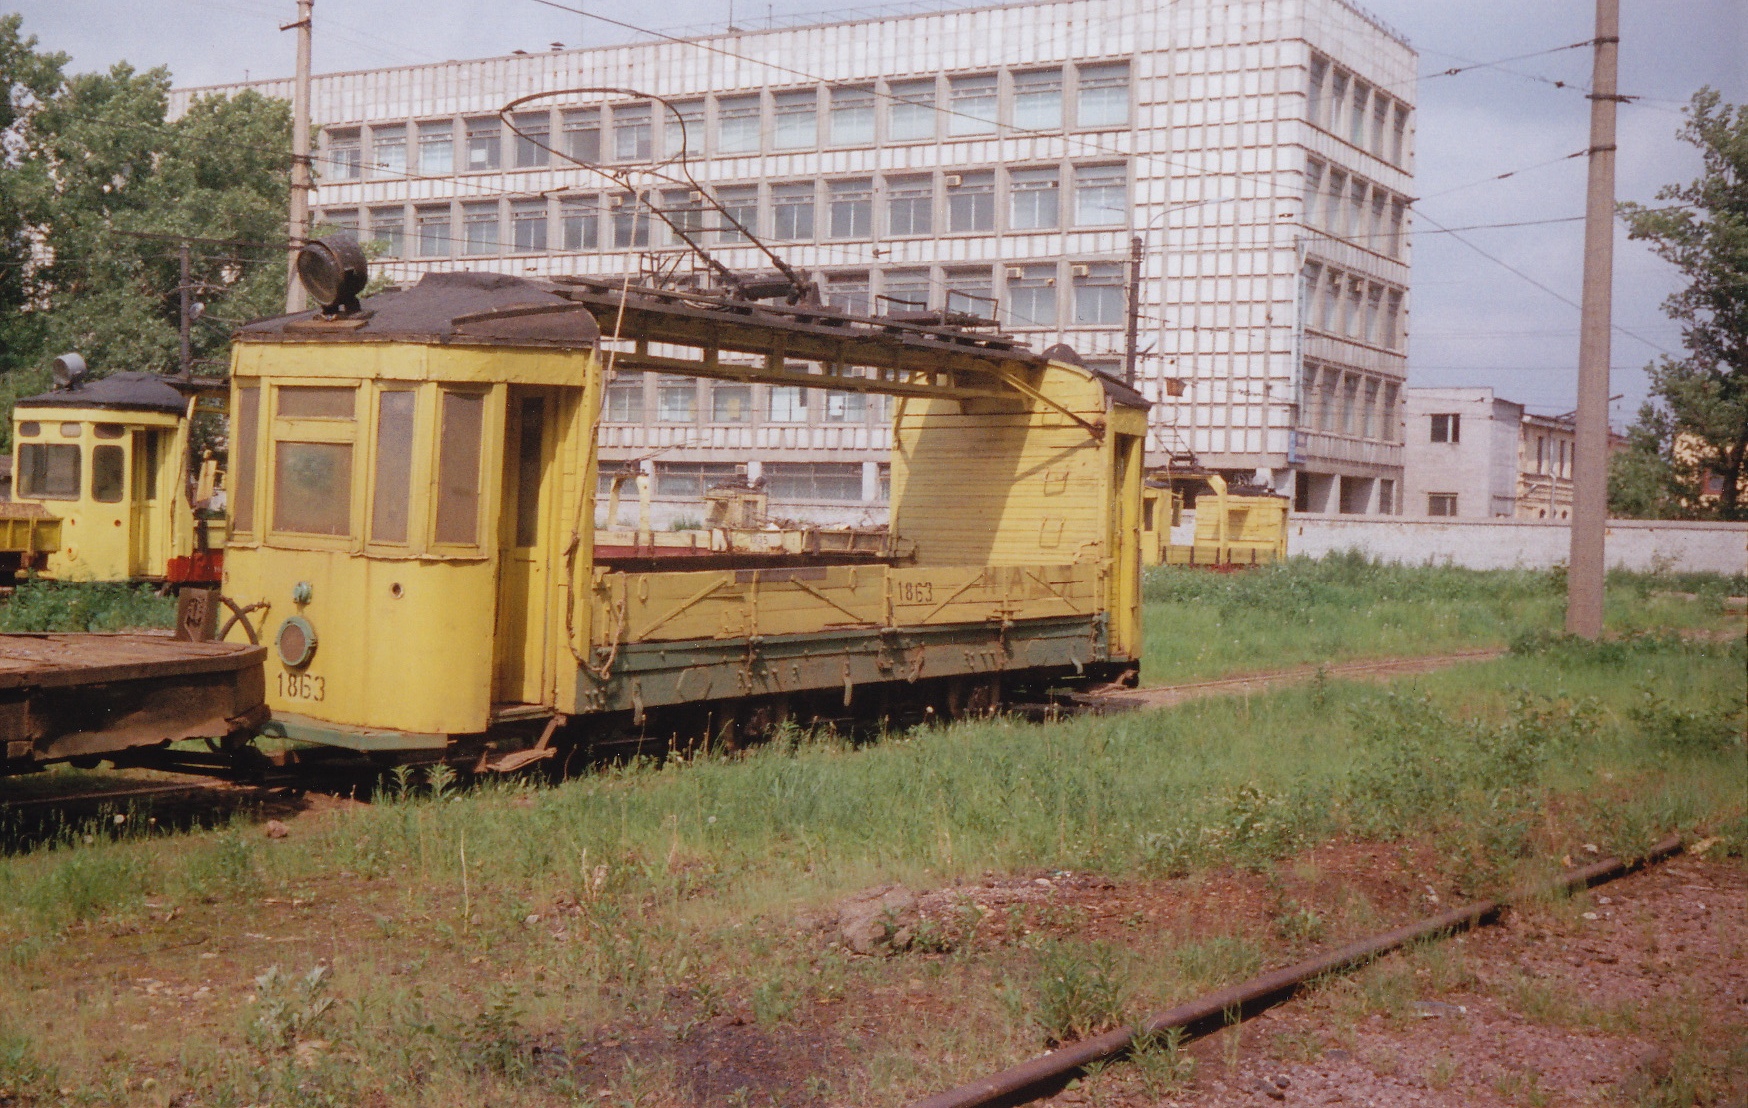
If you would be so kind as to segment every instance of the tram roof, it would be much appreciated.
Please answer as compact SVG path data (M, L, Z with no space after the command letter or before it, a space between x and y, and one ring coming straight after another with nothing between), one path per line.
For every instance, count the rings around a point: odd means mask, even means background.
M60 389L16 400L15 408L42 408L156 411L181 414L187 410L188 397L160 375L125 370L90 382L83 382L72 388Z
M492 346L602 349L615 368L900 395L1003 398L1029 390L1024 379L1050 361L1008 335L850 314L818 304L783 305L579 277L538 280L487 272L427 273L418 283L365 298L358 314L326 321L311 311L256 321L242 327L236 338L245 342L410 342ZM1090 370L1118 405L1146 408L1146 399L1111 376ZM875 377L812 373L795 367L795 363L875 368Z

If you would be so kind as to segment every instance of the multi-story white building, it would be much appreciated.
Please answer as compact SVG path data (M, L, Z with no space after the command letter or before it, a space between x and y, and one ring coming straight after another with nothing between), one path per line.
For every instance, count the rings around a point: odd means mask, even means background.
M1138 386L1155 402L1149 462L1193 453L1203 465L1266 480L1310 510L1394 511L1402 464L1399 405L1405 372L1416 55L1402 37L1347 0L1031 0L969 9L321 76L314 80L319 219L379 243L383 267L403 279L461 265L529 275L675 274L699 268L667 223L693 228L712 255L736 270L771 269L742 228L818 281L830 302L861 312L925 306L992 316L1039 348L1065 342L1092 365L1123 372L1130 244L1140 239ZM882 513L889 434L883 405L855 394L639 377L614 382L602 417L602 455L653 467L659 498L686 501L738 465L766 478L776 502ZM179 90L174 109L192 97L229 88ZM256 88L289 98L287 80Z

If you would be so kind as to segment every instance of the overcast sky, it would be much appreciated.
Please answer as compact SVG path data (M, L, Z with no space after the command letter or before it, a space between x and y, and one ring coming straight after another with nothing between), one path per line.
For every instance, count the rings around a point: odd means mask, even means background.
M1574 303L1580 298L1583 224L1579 221L1464 231L1460 237L1432 232L1432 220L1445 227L1577 217L1584 213L1585 160L1565 157L1587 146L1590 50L1572 49L1443 77L1443 70L1565 46L1592 36L1592 0L1373 0L1370 8L1407 35L1421 56L1416 186L1426 218L1417 224L1412 285L1411 384L1488 386L1541 412L1573 408L1579 312L1510 270L1516 269ZM43 46L68 52L76 70L102 69L124 59L137 67L168 66L180 86L290 75L293 37L276 29L295 17L295 0L10 0ZM1699 157L1675 138L1682 106L1699 86L1710 83L1736 104L1748 100L1748 4L1741 0L1622 0L1621 92L1641 98L1620 110L1618 197L1649 202L1660 185L1695 176ZM316 0L315 66L318 73L548 49L550 44L599 45L636 37L620 28L524 0ZM1678 351L1680 334L1658 307L1674 286L1673 271L1616 227L1614 360L1617 421L1630 419L1645 390L1644 366L1661 350ZM843 12L839 0L672 0L656 5L636 0L563 0L604 16L670 31L736 21L753 26Z

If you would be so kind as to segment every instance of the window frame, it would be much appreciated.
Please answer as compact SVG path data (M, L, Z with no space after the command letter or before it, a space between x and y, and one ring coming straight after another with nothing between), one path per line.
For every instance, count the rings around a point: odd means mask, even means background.
M258 480L255 506L262 543L276 549L349 550L356 546L360 519L361 486L364 475L359 456L359 396L365 382L358 378L285 377L262 380L268 403L262 424L265 431L264 449L260 449L263 440L258 439ZM281 444L345 445L350 450L346 532L337 534L282 530L279 526L279 460ZM352 418L309 416L284 417L280 413L283 390L299 388L349 388L354 390Z

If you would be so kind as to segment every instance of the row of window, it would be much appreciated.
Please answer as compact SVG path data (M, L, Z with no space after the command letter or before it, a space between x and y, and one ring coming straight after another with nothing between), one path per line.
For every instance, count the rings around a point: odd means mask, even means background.
M1411 108L1382 89L1373 86L1323 55L1314 53L1310 65L1308 100L1309 122L1395 166L1406 168L1409 151L1407 137Z
M609 162L639 163L679 156L724 156L992 135L1005 128L1021 131L1126 128L1130 117L1129 65L1120 62L1021 70L705 97L668 104L644 101L515 113L508 129L499 116L457 117L329 129L325 134L324 177L335 180L423 176Z
M879 463L874 488L865 488L863 463L817 462L763 463L760 474L766 492L774 502L835 501L864 502L872 491L874 501L883 502L890 500L890 465ZM668 500L701 500L709 488L743 480L747 477L747 466L733 463L656 461L653 468L653 496ZM598 480L598 494L603 497L610 495L613 476L610 465L603 463ZM622 489L622 499L633 494Z
M1403 257L1407 198L1314 158L1308 161L1304 197L1304 221L1306 225L1354 242L1361 247L1394 258Z
M241 386L232 415L231 533L246 541L256 530L263 489L256 487L259 460L271 493L266 531L296 536L353 536L354 466L368 465L365 521L366 541L374 545L466 554L480 545L481 466L487 397L482 391L383 381L368 390L350 386L309 385ZM435 460L415 454L415 428L435 416ZM413 500L412 489L434 487L435 499L428 512Z
M1306 326L1337 336L1389 350L1402 350L1404 345L1403 320L1404 293L1400 290L1320 262L1308 262L1303 273L1303 298Z
M714 189L714 205L700 192L680 189L606 196L586 194L412 205L410 255L407 205L326 210L321 221L379 243L384 256L431 258L541 253L555 249L570 252L680 245L680 230L697 241L744 242L750 235L790 242L1058 230L1068 214L1074 227L1118 227L1128 224L1127 167L1103 164L985 171L726 186ZM1072 181L1073 200L1066 213L1061 198L1064 174Z
M1353 370L1308 361L1305 370L1303 425L1317 431L1377 441L1398 441L1398 383Z
M858 424L886 419L885 395L806 388L795 386L757 386L741 382L707 381L688 376L633 372L617 374L606 386L602 412L603 422L642 423L650 412L658 423L692 423L741 424L760 422L788 424L820 423Z
M827 302L840 309L858 315L885 314L895 311L943 309L1001 321L1006 326L1020 330L1074 326L1114 326L1123 322L1126 305L1125 264L1115 261L1070 261L1004 266L945 267L939 270L894 268L874 273L879 285L872 284L867 271L828 274L824 291Z
M50 500L79 500L84 490L93 501L119 504L127 495L127 458L124 446L98 441L90 447L90 488L84 489L85 448L82 444L86 424L77 420L52 424L58 433L50 437L40 421L23 421L18 424L19 445L16 490L20 496ZM159 432L143 432L140 448L144 450L142 499L156 499L156 490L152 483L158 471ZM118 423L100 422L90 425L94 440L117 440L127 438L127 428ZM28 441L54 439L62 441Z
M1536 435L1534 441L1534 474L1570 478L1572 458L1575 452L1573 442L1565 438L1549 438L1543 435Z

